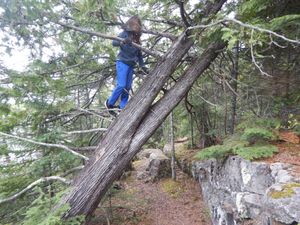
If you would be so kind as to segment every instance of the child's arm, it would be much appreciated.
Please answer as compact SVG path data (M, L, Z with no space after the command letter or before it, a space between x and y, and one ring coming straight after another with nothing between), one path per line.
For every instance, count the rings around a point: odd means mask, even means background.
M116 47L121 46L122 43L121 42L117 40L113 40L112 43L112 45ZM124 39L126 39L128 37L126 33L124 31L117 36Z

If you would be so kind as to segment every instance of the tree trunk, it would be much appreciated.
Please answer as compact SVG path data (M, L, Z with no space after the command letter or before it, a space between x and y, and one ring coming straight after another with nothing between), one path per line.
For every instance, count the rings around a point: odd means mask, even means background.
M176 180L176 176L175 159L175 149L174 132L174 121L173 112L171 112L170 115L170 134L171 150L171 162L172 178L174 180Z
M128 118L127 114L131 107L126 107L117 120L109 130L107 134L100 143L96 150L97 154L94 160L88 164L75 184L69 195L66 196L63 203L68 203L71 207L66 216L69 217L83 214L90 215L98 205L107 190L114 180L119 177L123 170L126 166L140 149L143 144L148 140L154 132L164 120L170 112L180 101L186 94L199 75L207 68L217 55L216 51L222 49L225 45L224 43L211 45L193 64L182 76L174 86L154 105L150 108L138 126L134 127L127 127L125 123L120 122L124 118ZM143 101L136 95L131 101ZM128 130L121 129L126 126ZM129 122L134 123L130 118ZM111 131L115 131L114 136Z
M230 134L233 134L234 132L235 123L236 115L237 95L236 97L237 89L238 70L239 48L239 42L237 41L236 45L233 50L233 67L231 75L232 79L232 87L235 92L235 93L232 93L231 104L231 119L230 130Z
M174 86L155 104L151 106L155 98L162 88L168 78L175 70L177 65L185 54L194 43L184 32L170 48L162 60L158 62L156 66L135 95L118 117L111 125L107 132L95 150L95 156L89 162L79 176L75 181L70 193L63 197L59 205L69 204L70 208L65 215L65 217L71 217L79 215L83 215L90 216L96 208L108 189L115 179L119 177L124 169L136 154L173 109L185 95L199 75L207 68L217 55L216 51L221 49L226 45L222 43L211 44L203 54L193 62L193 63L185 72ZM225 0L218 0L215 7L210 7L209 11L215 13L220 9Z
M191 146L190 146L192 150L195 146L194 135L194 128L193 130L194 124L193 125L194 121L193 118L193 114L192 112L188 113L190 114L190 124L191 138Z
M193 40L187 37L186 34L182 34L174 44L170 48L164 57L156 66L135 95L111 125L105 135L96 148L94 157L89 162L76 180L70 193L63 198L61 204L68 203L71 207L65 216L90 215L98 205L100 200L114 180L118 177L130 160L120 160L124 157L126 158L131 157L126 154L136 131L155 98L162 88L169 76L175 71L176 67L189 49L193 44Z

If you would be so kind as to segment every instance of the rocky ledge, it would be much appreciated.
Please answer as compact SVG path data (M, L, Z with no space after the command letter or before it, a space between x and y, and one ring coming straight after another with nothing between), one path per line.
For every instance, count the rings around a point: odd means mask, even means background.
M231 156L226 159L222 160L191 161L187 160L179 160L179 165L187 172L200 182L202 193L207 203L211 213L212 221L213 225L282 225L280 224L297 225L300 221L300 180L299 176L293 175L293 165L280 163L251 162L239 157L235 156Z

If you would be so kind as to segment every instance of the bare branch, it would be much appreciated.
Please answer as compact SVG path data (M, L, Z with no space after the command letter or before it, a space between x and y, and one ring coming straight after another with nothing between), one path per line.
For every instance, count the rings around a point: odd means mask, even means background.
M94 112L90 110L88 110L81 108L77 108L78 111L80 111L90 114L94 115L102 119L103 119L107 120L111 122L112 120L112 119L105 117Z
M43 182L55 180L60 181L65 184L69 185L72 182L64 178L57 176L51 176L49 177L43 177L35 181L26 187L26 188L15 194L10 197L0 200L0 204L1 204L5 203L10 202L16 199L23 194L30 190L34 187L38 185L38 184Z
M296 44L300 44L300 41L298 40L290 39L282 35L270 30L263 28L259 27L249 24L244 23L236 19L232 18L224 18L226 19L219 20L210 24L204 25L199 25L191 27L190 27L186 30L189 30L201 28L207 28L212 27L225 22L233 22L240 25L241 26L254 30L261 31L259 32L267 33L282 39L288 42Z
M63 177L64 177L76 171L80 170L84 168L84 165L76 167L75 167L69 170L68 170L61 175Z
M64 145L59 144L55 144L39 142L29 139L12 135L1 132L0 131L0 135L16 139L31 143L33 144L40 145L47 147L54 147L63 149L77 156L86 160L89 160L89 158L81 154L74 151L68 147Z
M185 26L186 27L190 27L190 24L187 18L187 14L184 8L184 2L181 0L177 0L175 1L179 6L180 10L180 14L183 22Z
M95 151L95 150L97 146L88 146L84 147L71 147L72 150L80 152L91 152Z
M143 20L146 20L157 23L162 23L174 26L180 27L184 27L185 26L181 23L174 21L166 20L162 20L154 19L153 19L148 18Z
M108 129L106 128L97 128L93 129L85 130L80 130L74 131L64 132L67 134L79 134L88 133L101 131L105 131Z
M67 28L84 33L94 36L95 36L107 39L121 41L119 42L123 41L123 39L118 37L108 35L93 31L92 31L79 27L67 24L62 22L57 21L53 22ZM150 55L156 58L161 58L161 56L160 54L149 50L150 49L145 48L140 45L137 44L133 42L132 45L137 48Z
M217 105L213 103L212 103L201 96L199 96L203 101L212 106L217 107Z
M288 46L283 46L279 44L275 41L273 39L271 34L269 35L270 37L270 41L271 39L270 44L273 44L277 46L278 47L282 48L286 48Z
M253 50L253 44L252 44L254 29L253 31L252 29L251 34L250 49L252 61L257 68L261 73L261 74L269 77L273 77L272 76L262 70L262 69L258 64L255 59L254 53Z
M170 33L155 31L150 30L146 29L143 29L142 32L145 33L146 33L159 36L168 38L172 40L173 42L177 37L177 36Z

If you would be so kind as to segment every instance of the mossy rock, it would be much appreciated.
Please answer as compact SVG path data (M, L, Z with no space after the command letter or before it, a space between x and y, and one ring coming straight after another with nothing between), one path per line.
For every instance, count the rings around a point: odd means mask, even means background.
M277 191L275 190L269 192L269 196L274 199L288 198L292 197L295 193L294 188L300 188L300 183L289 183L282 186L283 189L281 191Z

